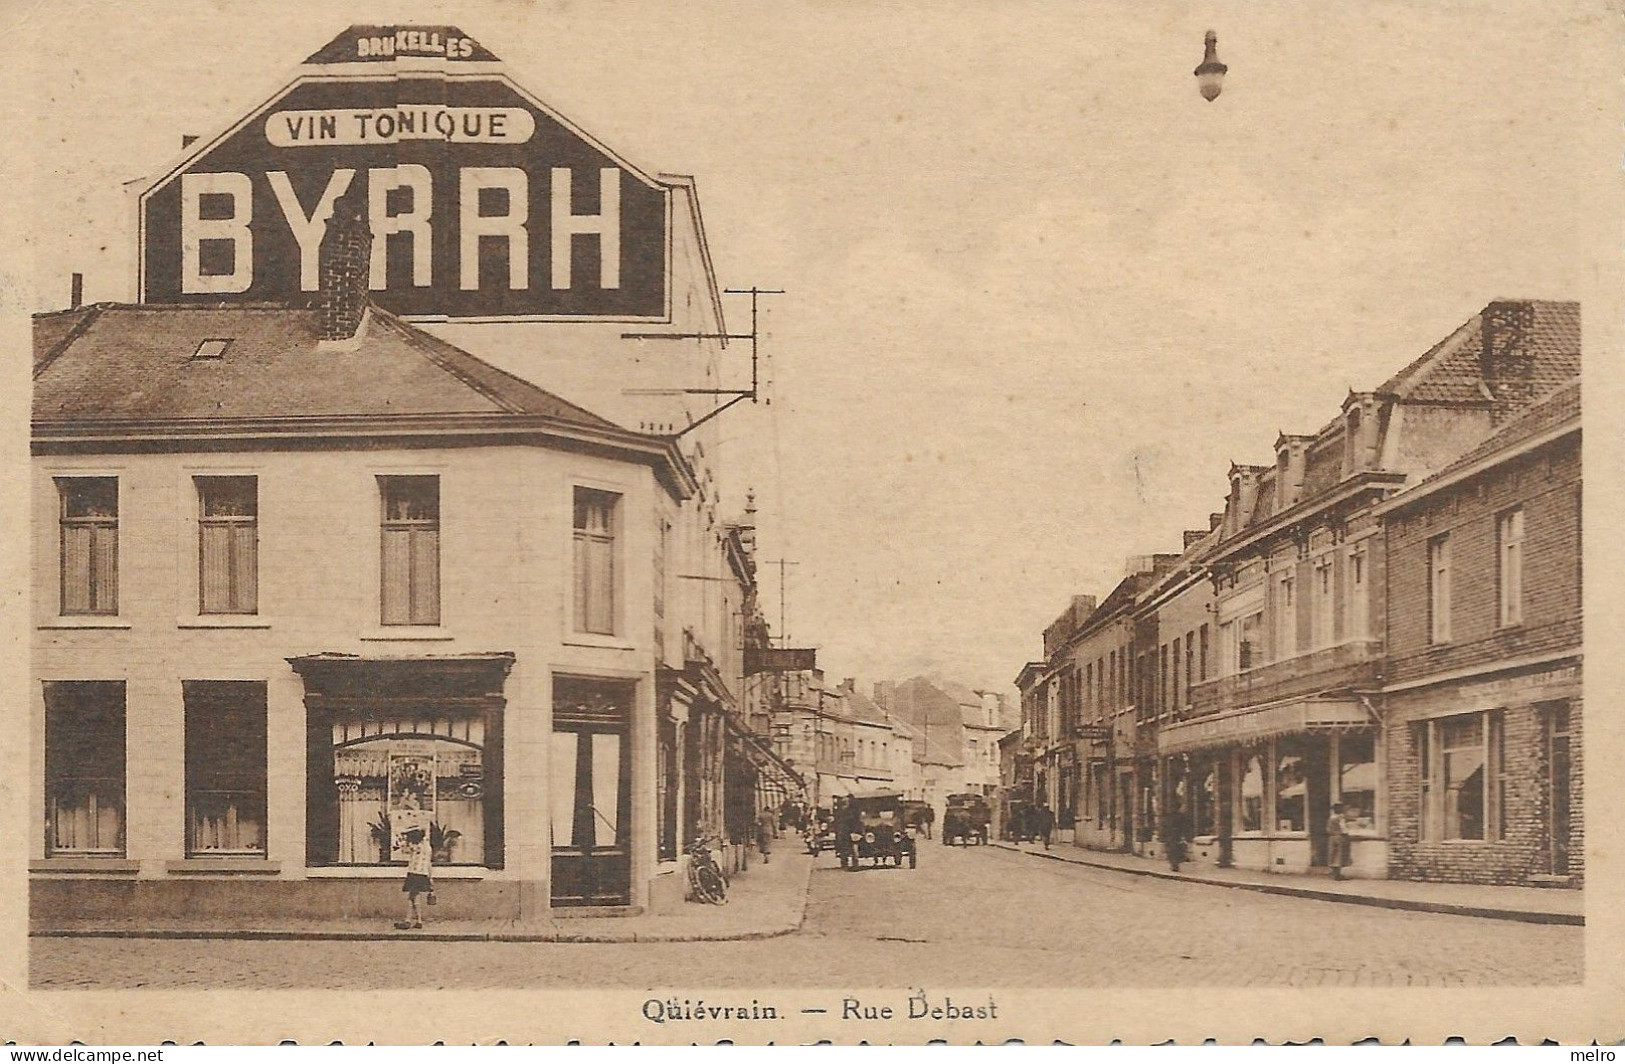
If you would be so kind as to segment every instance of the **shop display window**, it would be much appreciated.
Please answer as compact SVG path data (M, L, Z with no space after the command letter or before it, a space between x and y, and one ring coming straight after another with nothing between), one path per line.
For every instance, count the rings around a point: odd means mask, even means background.
M1307 763L1303 744L1294 738L1283 738L1277 741L1277 756L1275 760L1275 830L1284 833L1301 833L1307 831Z
M1265 775L1264 768L1265 759L1262 750L1243 753L1242 768L1238 781L1239 799L1237 806L1237 832L1263 832L1264 822Z
M348 865L385 865L406 860L404 834L415 827L426 830L435 864L480 865L485 863L485 728L479 715L450 719L337 721L333 726L333 767L337 801L337 862Z
M1375 753L1375 739L1373 735L1345 734L1338 738L1338 800L1343 804L1345 824L1350 832L1372 832L1376 830L1377 767Z
M1464 841L1491 840L1504 837L1501 788L1503 732L1501 711L1467 714L1417 724L1421 809L1421 837L1425 840Z

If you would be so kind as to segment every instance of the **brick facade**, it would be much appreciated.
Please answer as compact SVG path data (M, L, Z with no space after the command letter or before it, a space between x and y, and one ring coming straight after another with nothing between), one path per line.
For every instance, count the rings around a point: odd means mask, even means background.
M1391 875L1397 878L1517 885L1559 872L1578 882L1584 876L1583 739L1581 686L1580 445L1576 400L1573 428L1537 444L1508 442L1503 455L1434 491L1421 490L1413 502L1401 495L1384 521L1389 571L1387 695L1384 716ZM1437 826L1429 833L1422 808L1420 734L1430 721L1461 718L1472 713L1501 721L1486 745L1488 792L1484 840L1440 839ZM1516 624L1502 624L1499 530L1503 516L1515 509L1523 510L1521 619ZM1447 534L1450 544L1449 641L1431 642L1429 545ZM1554 715L1567 710L1568 831L1557 824L1552 763Z

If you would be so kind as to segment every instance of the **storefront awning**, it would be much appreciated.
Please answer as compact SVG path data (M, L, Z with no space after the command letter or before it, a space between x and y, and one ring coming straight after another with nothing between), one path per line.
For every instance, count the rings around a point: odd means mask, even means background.
M777 784L787 793L799 793L804 790L805 782L797 772L771 749L765 738L745 728L731 715L726 715L729 741L741 755L751 762L764 777Z
M1374 727L1374 717L1357 698L1341 699L1306 699L1233 711L1163 726L1158 733L1158 752L1164 755L1226 745L1262 740L1281 735L1361 730Z

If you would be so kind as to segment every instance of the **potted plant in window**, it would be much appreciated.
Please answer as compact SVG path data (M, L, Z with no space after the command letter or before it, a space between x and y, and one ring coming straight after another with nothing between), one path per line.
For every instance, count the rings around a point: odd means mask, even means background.
M450 863L452 859L452 852L462 836L461 832L455 829L445 829L437 820L430 823L430 843L434 863Z
M381 811L369 826L369 834L378 851L378 864L389 864L391 851L391 836L388 813Z

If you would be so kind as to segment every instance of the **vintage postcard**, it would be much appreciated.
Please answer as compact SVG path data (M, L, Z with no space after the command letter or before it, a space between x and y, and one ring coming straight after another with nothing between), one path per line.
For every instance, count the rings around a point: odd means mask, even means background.
M5 16L5 667L5 1038L22 1043L655 1043L1192 1042L1621 1040L1618 684L1621 341L1621 9L1618 4L814 3L99 4L8 0Z

